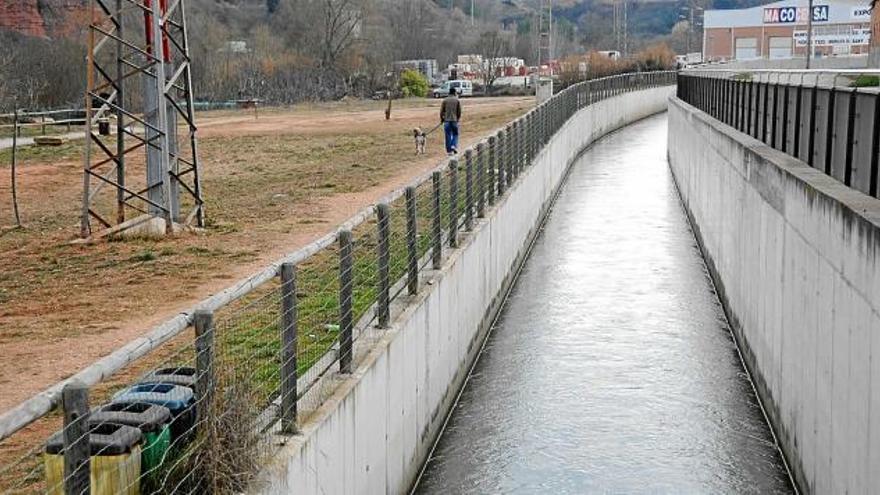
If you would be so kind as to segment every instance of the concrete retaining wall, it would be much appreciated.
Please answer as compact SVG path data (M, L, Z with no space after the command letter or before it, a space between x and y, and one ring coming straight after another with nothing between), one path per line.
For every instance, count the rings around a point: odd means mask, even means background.
M670 166L748 366L800 488L807 493L873 493L880 487L880 202L848 188L828 176L725 125L677 99L671 99L669 119L669 150Z
M450 252L441 270L430 274L430 284L395 318L392 326L351 375L343 380L330 398L301 428L301 434L290 438L272 464L266 468L254 490L261 493L332 494L357 493L404 493L411 487L481 346L519 264L570 164L589 143L614 129L664 110L673 88L666 87L625 94L581 110L556 135L500 203L462 239L461 248Z

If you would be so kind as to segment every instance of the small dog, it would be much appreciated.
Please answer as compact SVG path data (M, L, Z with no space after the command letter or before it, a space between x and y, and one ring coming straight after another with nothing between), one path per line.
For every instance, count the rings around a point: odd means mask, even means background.
M416 155L425 154L426 142L426 134L419 128L413 128L413 135L415 143Z

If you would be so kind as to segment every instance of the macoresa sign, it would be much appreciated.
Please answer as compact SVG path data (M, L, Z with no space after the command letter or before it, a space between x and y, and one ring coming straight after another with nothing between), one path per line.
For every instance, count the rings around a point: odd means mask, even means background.
M785 7L777 7L765 8L763 22L766 24L787 24L808 23L808 13L809 9L806 7L784 6ZM813 6L812 17L813 22L827 22L829 19L829 9L828 5L817 5Z

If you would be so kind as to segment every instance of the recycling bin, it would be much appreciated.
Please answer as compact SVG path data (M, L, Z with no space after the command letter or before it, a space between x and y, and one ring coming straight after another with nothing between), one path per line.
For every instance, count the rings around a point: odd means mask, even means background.
M142 434L137 428L119 424L90 421L89 427L90 461L90 480L91 494L113 494L140 495L141 455ZM48 439L45 448L44 459L47 493L54 495L64 495L64 445L62 432L57 432Z
M194 389L196 378L196 369L192 367L169 367L156 370L147 375L139 383L169 383Z
M170 423L172 418L170 410L164 406L142 402L132 403L112 403L104 405L91 412L90 420L94 422L103 422L120 424L137 428L141 431L143 438L141 467L144 473L149 473L162 464L169 449L171 441Z
M193 429L196 419L196 410L194 400L193 389L168 383L147 382L136 384L115 394L112 399L112 403L146 403L158 405L165 407L170 411L172 419L170 426L172 443L179 439L185 442L193 438Z

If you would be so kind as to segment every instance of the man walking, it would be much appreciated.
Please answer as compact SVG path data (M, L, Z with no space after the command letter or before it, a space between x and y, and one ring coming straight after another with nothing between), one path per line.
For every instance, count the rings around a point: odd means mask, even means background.
M442 101L440 112L440 119L444 126L445 138L445 145L447 153L450 156L458 153L459 122L461 117L461 105L459 100L456 95L456 89L452 86L449 91L449 95Z

